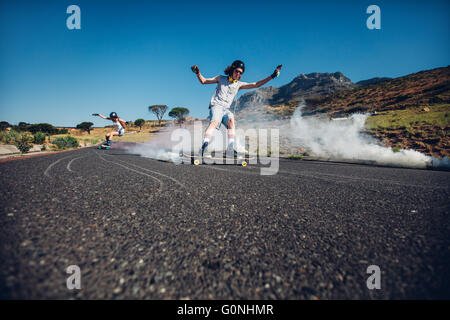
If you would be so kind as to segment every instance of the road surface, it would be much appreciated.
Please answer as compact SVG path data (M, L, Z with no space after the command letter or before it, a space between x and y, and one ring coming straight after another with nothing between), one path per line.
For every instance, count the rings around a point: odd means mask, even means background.
M446 172L305 161L281 160L277 175L262 176L258 165L243 167L232 165L177 165L138 156L114 148L106 151L90 148L0 163L1 189L0 280L1 298L12 299L397 299L424 299L449 298L450 231L449 216L450 173ZM72 265L79 266L81 275L81 289L68 290L66 268ZM369 289L367 267L379 266L380 289Z

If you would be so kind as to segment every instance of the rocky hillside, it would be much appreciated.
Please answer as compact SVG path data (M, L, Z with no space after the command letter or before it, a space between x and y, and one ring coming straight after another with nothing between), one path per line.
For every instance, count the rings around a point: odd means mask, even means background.
M242 95L235 103L232 107L238 114L238 116L245 118L253 118L264 119L271 110L266 110L265 106L274 106L282 104L290 104L293 100L298 101L299 98L315 98L352 88L357 87L350 79L346 77L340 72L334 73L319 73L301 74L295 78L289 83L278 88L270 86L261 88Z
M390 80L393 78L385 77L377 77L366 80L363 80L356 83L356 84L360 86L364 86L368 85L373 84L384 81Z
M347 90L333 94L325 95L317 99L305 99L307 104L307 109L304 111L309 114L325 112L333 116L349 114L357 112L377 112L389 110L404 109L410 107L424 106L432 104L450 103L450 65L449 67L441 68L420 72L397 78L355 88L351 90Z

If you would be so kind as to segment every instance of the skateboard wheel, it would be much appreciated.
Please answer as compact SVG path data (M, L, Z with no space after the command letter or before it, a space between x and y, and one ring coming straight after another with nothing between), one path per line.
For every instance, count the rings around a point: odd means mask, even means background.
M245 161L244 161L240 164L244 167L248 166L247 165L247 162Z
M195 164L193 165L197 165L196 166L200 164L200 161L197 159L195 159L193 163Z

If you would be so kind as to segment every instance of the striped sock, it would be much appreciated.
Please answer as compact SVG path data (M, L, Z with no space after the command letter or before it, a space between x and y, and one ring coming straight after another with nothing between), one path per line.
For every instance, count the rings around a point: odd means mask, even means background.
M234 144L234 136L228 136L228 146L230 146Z

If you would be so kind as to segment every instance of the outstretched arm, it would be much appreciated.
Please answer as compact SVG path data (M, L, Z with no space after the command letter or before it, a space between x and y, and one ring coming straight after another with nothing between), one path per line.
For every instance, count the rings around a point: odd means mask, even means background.
M191 67L191 69L195 74L196 72L197 77L201 84L209 84L218 83L219 77L220 76L217 76L213 78L204 78L202 74L201 74L197 65L195 65Z
M104 119L108 120L110 119L100 114L97 114L95 113L91 115L96 116L98 116Z
M279 65L276 69L272 75L264 79L257 81L258 82L248 83L243 85L238 89L249 89L258 88L265 84L276 77L278 77L280 71L282 67L282 65Z

